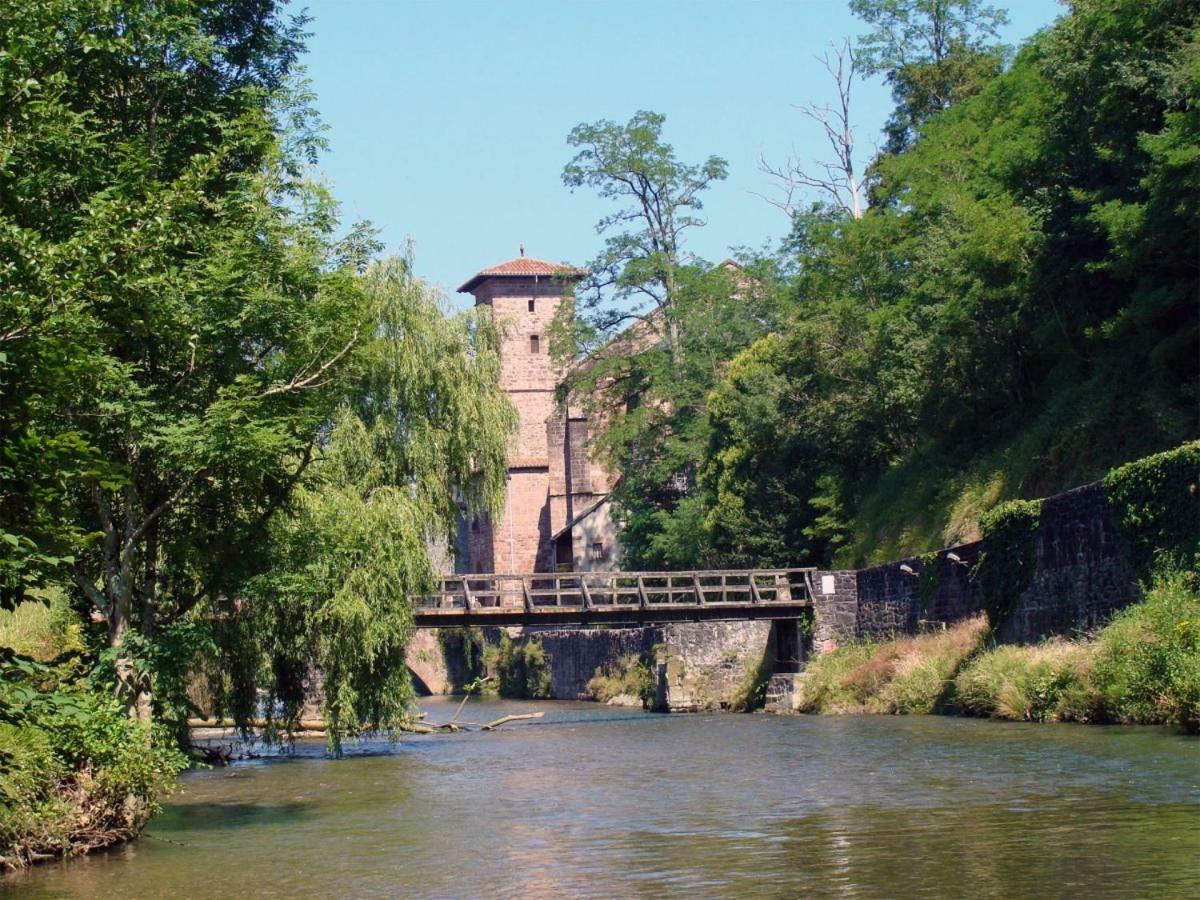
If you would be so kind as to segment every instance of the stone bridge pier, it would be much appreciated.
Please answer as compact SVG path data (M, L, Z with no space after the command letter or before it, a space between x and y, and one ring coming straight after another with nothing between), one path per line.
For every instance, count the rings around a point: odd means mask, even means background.
M565 700L591 699L586 685L599 672L612 671L623 659L636 658L647 664L654 676L656 689L653 708L666 712L694 712L749 709L761 705L767 684L776 673L797 671L810 650L811 624L806 620L762 620L666 623L661 625L595 629L532 627L511 630L517 643L540 642L550 671L550 698ZM463 663L448 656L434 629L419 629L409 648L409 663L417 689L441 694L453 691L454 673ZM489 629L488 641L499 641L499 631Z
M780 665L777 647L794 648L800 630L796 621L749 620L745 621L670 623L644 627L595 630L526 630L520 641L539 640L548 660L553 699L588 699L587 682L599 671L612 670L620 660L634 655L648 664L656 680L654 708L660 711L693 712L749 708L760 702L765 683Z

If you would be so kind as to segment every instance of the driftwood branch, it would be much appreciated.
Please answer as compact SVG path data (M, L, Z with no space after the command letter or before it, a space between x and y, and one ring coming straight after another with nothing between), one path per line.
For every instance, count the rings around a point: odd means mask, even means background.
M507 715L481 726L481 730L485 731L489 731L509 722L522 720L539 719L544 716L544 712L538 712L523 714Z

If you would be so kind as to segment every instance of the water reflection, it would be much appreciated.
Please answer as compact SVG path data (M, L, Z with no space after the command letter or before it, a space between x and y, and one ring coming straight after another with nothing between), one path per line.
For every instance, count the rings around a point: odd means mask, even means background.
M1194 896L1200 880L1200 742L1157 730L1008 725L948 719L780 719L763 716L656 716L576 704L539 704L547 718L488 734L460 734L369 745L345 760L326 760L318 744L300 746L294 759L188 776L185 791L149 829L154 838L109 854L0 880L0 889L31 896L222 897L234 892L252 896L805 896ZM481 721L515 710L515 704L495 703L475 713ZM434 701L430 719L449 718L445 707Z

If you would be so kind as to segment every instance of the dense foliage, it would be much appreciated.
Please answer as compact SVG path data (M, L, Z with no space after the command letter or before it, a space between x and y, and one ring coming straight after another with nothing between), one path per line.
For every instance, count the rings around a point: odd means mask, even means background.
M47 663L0 646L0 870L16 868L35 858L104 846L135 834L169 791L185 759L168 738L153 739L154 726L131 720L118 699L98 693L88 681L88 666L76 650ZM31 601L3 615L10 640L23 649L48 649L76 646L78 630L68 611L56 604L56 616L50 620L39 603Z
M580 150L563 171L564 182L572 188L591 187L616 206L596 227L607 235L603 251L592 262L572 301L562 305L552 331L552 353L567 369L564 390L572 404L584 405L602 424L592 451L622 476L613 494L624 528L627 564L649 568L686 568L703 553L702 508L691 496L710 433L706 399L728 360L779 322L773 313L781 283L773 260L756 260L749 271L731 261L715 267L691 253L684 242L689 231L703 226L703 192L726 175L726 162L715 156L695 165L681 161L663 137L664 116L640 111L625 125L604 121L576 126L567 141Z
M539 699L550 697L550 679L549 662L539 640L515 641L502 633L500 644L491 646L486 668L495 675L497 690L501 696L518 699Z
M7 741L27 756L4 767L4 786L20 792L21 828L59 827L55 804L66 797L99 827L106 821L87 804L147 810L174 766L197 673L205 671L219 711L293 724L304 689L323 684L330 739L395 724L408 715L412 691L401 659L411 624L408 595L431 583L433 548L449 541L460 506L490 509L502 492L505 449L516 416L500 389L496 334L481 317L447 315L437 295L413 277L409 258L372 262L379 246L367 225L343 228L330 192L310 175L323 138L300 67L305 21L274 0L54 0L33 3L0 1L0 486L0 612L67 590L81 639L69 668L38 669L27 651L5 657ZM135 833L142 815L104 832ZM89 843L72 832L51 848Z
M245 666L223 671L232 711L247 715L257 688L266 688L284 723L296 720L317 671L321 673L327 736L335 749L343 735L395 725L408 718L413 691L404 655L413 622L409 594L431 588L438 573L430 547L450 545L461 502L473 508L492 508L502 496L506 438L515 424L515 411L499 396L499 339L486 311L451 317L443 312L439 296L413 277L405 260L389 260L370 267L363 280L379 323L360 351L367 362L360 387L334 413L306 479L297 487L288 513L273 520L262 570L243 585L244 604L224 624L236 632Z
M981 516L980 527L982 534L979 558L972 570L972 577L978 584L986 605L989 620L994 627L1001 627L1016 607L1022 593L1030 583L1036 567L1036 537L1039 526L1041 502L1036 500L1026 501L1017 500L1000 504Z
M871 206L859 220L819 205L795 218L794 229L762 290L773 299L764 309L730 288L710 306L744 325L698 336L678 370L695 365L702 378L673 373L631 381L637 412L618 423L633 426L615 440L625 480L617 490L633 560L646 565L862 563L918 553L979 536L979 515L1002 500L1048 494L1098 477L1114 465L1194 439L1197 433L1197 251L1200 229L1200 12L1188 0L1076 0L1058 23L1033 38L1003 67L985 39L999 18L978 3L855 3L873 26L873 65L898 88L960 52L993 59L928 110L901 110L899 139L872 167ZM935 59L917 45L935 13L949 15L946 53Z
M616 698L635 698L646 708L650 708L655 701L656 683L650 661L643 655L633 655L623 656L609 666L598 667L586 687L587 694L593 699L602 703L608 703Z
M1200 570L1200 443L1194 442L1174 450L1121 466L1108 473L1102 482L1120 529L1129 548L1131 561L1140 576L1147 577L1155 568Z
M1116 722L1176 723L1193 732L1200 732L1200 588L1194 571L1165 576L1149 591L1145 602L1122 611L1098 635L1094 667L1094 679L1104 714Z

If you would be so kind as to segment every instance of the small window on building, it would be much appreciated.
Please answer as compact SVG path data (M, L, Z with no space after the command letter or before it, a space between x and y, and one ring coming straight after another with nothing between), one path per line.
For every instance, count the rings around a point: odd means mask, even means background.
M531 298L532 299L528 299L528 312L535 312L535 300Z
M540 354L540 335L530 335L530 354Z
M590 556L591 561L602 561L605 559L604 544L600 542L591 543Z

